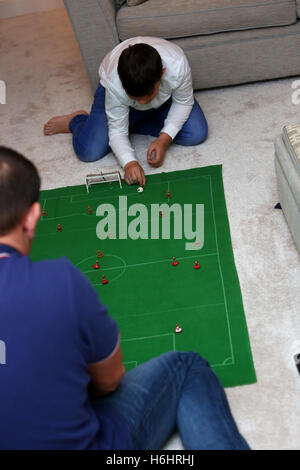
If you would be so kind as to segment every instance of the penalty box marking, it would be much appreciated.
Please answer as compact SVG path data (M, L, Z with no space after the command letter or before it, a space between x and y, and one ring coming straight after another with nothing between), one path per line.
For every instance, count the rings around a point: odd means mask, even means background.
M169 333L165 334L149 336L132 338L125 339L121 339L120 343L124 342L141 341L150 340L152 339L164 337L171 336L173 341L172 342L173 350L175 353L176 349L176 342L175 333ZM224 367L233 366L234 364L232 357L228 357L221 363L213 364L210 366L215 368L219 367ZM128 362L124 362L124 364L127 364L134 363L138 364L138 361L126 361ZM231 361L233 362L228 362Z
M86 201L87 198L85 194L84 199L81 195L80 198L82 198L74 202L73 199L77 195L75 194L68 196L56 196L58 197L44 199L43 209L45 209L47 200L50 201L59 199L64 198L70 198L70 204L74 204ZM74 213L76 214L71 214L64 216L59 216L51 218L43 218L43 216L40 217L41 220L54 220L71 217L80 216L90 216L90 214L82 213ZM182 181L188 181L184 179L178 179L176 180L169 180L165 182L159 182L147 183L151 186L158 185L163 185L168 184L168 191L170 191L170 183L176 183ZM102 202L103 199L112 199L111 195L103 196L99 195L93 198L88 198L88 201L95 200L99 200L100 197ZM202 176L192 177L188 180L195 179L200 179L198 178L206 179L210 178L211 179L210 175L204 175ZM135 192L131 194L126 194L127 197L138 196ZM153 204L151 203L147 204L143 204L147 207L149 207ZM159 202L156 204L162 204L167 202L164 201L163 202ZM113 196L114 198L120 196L120 194ZM116 213L120 213L122 211L117 210ZM193 210L192 214L195 212ZM117 189L120 191L120 188ZM101 204L101 202L98 203ZM208 212L211 213L211 211Z
M121 338L120 343L124 342L141 341L158 338L164 337L171 336L173 341L172 342L173 347L173 351L176 351L175 340L175 334L173 333L167 333L165 334L155 335L142 337L130 338L126 339L122 339Z
M154 311L143 314L130 314L126 315L126 318L135 317L140 317L152 315L157 315L165 313L171 313L177 311L190 310L198 308L202 308L214 306L221 306L221 305L225 306L226 305L222 302L223 303L211 304L202 304L192 306L176 308L171 309L167 310L158 311ZM223 367L232 366L236 363L235 362L233 357L229 356L221 363L219 363L211 365L211 367Z
M231 332L231 324L230 324L228 308L226 295L223 275L221 266L219 248L217 230L215 211L214 204L214 200L212 186L212 180L211 175L209 175L210 189L211 197L213 212L214 230L215 232L215 239L217 251L217 257L218 261L219 271L221 278L223 294L225 306L227 325L231 351L231 355L234 365L235 361Z
M187 180L183 178L174 180L168 180L165 182L153 182L147 183L148 186L152 186L157 185L169 183L176 183L178 182L192 180L201 178L204 179L208 179L212 177L209 175L197 175L199 176L191 177ZM72 193L74 194L64 196L62 195L54 197L49 197L46 199L42 198L41 200L44 201L44 209L46 201L51 201L64 198L65 199L70 199L70 203L74 204L74 203L79 202L81 201L73 201L74 196L75 197L79 195L76 193ZM89 199L88 195L83 196L85 197L80 196L82 201ZM137 196L136 192L128 195L126 196ZM105 196L105 198L109 198L112 196ZM117 191L121 191L119 187Z
M176 179L172 180L168 180L163 182L153 182L147 183L147 186L164 185L168 184L168 191L170 188L170 184L173 183L183 182L188 182L189 180L193 180L201 178L203 179L207 179L211 176L209 175L197 175L199 176L191 177L187 180L183 178ZM73 194L74 195L66 196L61 196L66 198L70 198L72 204L83 201L87 199L86 195L83 197L79 195ZM111 195L104 196L98 195L97 197L93 198L87 198L90 200L94 200L99 198L100 197L103 199L111 199ZM128 197L130 197L134 196L138 197L138 194L135 192L128 194L124 194ZM74 200L78 195L81 199ZM122 192L123 191L119 188L118 187L118 192ZM113 197L117 197L120 195L114 194ZM55 199L57 198L53 198L51 199Z
M163 313L171 313L176 311L189 310L195 309L198 308L205 308L205 307L225 305L223 302L222 303L212 304L203 304L186 307L175 308L167 310L149 312L145 314L138 314L136 315L132 314L126 315L126 318L135 317L139 317L151 315L157 315ZM212 367L216 368L217 367L224 367L231 366L235 364L234 358L231 356L227 357L227 359L226 357L222 363L213 364ZM130 339L126 340L122 340L125 341L130 341ZM148 338L149 337L145 337L144 339ZM173 332L174 338L175 336ZM136 339L138 338L133 338Z

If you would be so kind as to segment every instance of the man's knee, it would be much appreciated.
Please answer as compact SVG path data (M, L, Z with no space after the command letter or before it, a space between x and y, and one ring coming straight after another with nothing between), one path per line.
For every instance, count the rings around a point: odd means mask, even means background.
M208 125L206 119L202 113L199 119L191 119L186 125L183 129L183 132L179 133L177 137L174 139L174 143L179 144L185 146L194 146L198 145L202 143L206 140L208 133Z
M189 128L190 140L191 143L188 145L198 145L202 143L206 140L208 132L208 126L206 118L198 102L195 100L194 106L191 113L189 120L189 124L190 124Z
M78 145L73 147L78 158L83 162L93 162L103 158L110 150L108 143L103 143L103 145L95 145L91 144L83 146Z
M201 114L200 119L196 120L194 120L192 124L190 129L189 142L191 142L187 145L198 145L202 143L206 140L208 133L208 125L205 117L201 110Z
M208 133L208 126L206 121L204 122L202 122L198 127L197 125L194 129L194 131L191 137L191 142L193 142L189 145L197 145L201 144L206 140Z

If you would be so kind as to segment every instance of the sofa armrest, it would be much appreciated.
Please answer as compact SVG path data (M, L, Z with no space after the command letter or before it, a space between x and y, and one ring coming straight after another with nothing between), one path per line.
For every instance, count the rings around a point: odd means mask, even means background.
M87 71L93 92L95 92L99 82L98 70L101 62L107 53L117 45L120 41L116 26L115 18L116 12L114 0L63 0L71 21L75 35L79 45Z

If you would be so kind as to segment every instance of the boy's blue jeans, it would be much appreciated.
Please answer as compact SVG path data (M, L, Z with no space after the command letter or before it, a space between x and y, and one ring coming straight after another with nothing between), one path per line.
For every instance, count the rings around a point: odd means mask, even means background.
M117 390L110 395L94 402L93 406L97 413L97 402L100 407L106 404L113 407L126 420L135 450L159 450L177 427L184 447L189 450L209 450L213 449L234 450L250 450L248 444L239 432L231 413L227 399L222 385L207 361L201 358L198 353L169 352L151 360L126 373Z
M108 141L108 127L105 109L105 88L99 84L91 111L89 115L78 115L71 120L69 128L73 135L73 145L75 153L81 161L90 162L98 160L104 157L111 150ZM157 109L151 109L143 112L130 107L129 120L129 132L136 134L150 135L158 137L162 129L172 103L171 98ZM206 139L208 127L205 117L196 99L192 110L188 119L173 141L175 144L179 144L185 146L191 146L200 144Z

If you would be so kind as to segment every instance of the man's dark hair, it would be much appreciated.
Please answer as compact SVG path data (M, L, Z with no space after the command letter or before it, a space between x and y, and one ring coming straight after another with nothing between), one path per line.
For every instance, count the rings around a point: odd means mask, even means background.
M151 95L154 89L155 84L162 78L162 61L160 56L156 49L149 45L142 43L141 43L130 46L123 50L119 58L118 65L118 73L123 87L128 95L138 98Z
M38 201L40 189L40 178L36 167L27 159L17 152L4 146L0 146L0 236L5 235L18 226L24 216L34 202Z

